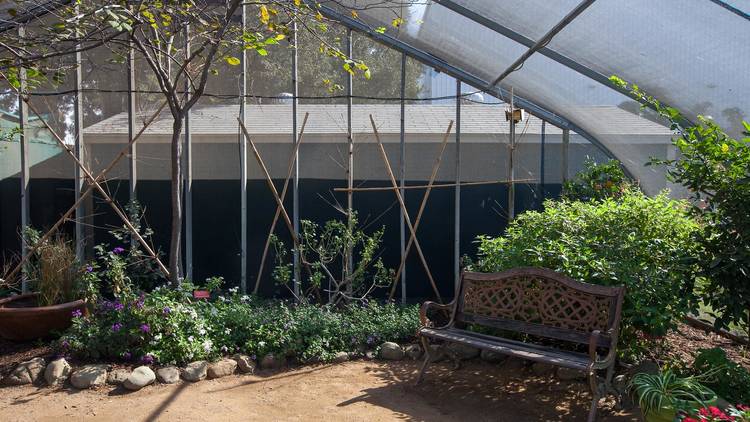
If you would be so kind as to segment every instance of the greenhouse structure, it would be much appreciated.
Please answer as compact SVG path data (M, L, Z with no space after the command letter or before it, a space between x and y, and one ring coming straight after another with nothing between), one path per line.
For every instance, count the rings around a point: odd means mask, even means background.
M12 340L16 333L4 328L4 299L25 296L57 306L66 288L89 285L85 304L54 331L66 345L59 356L83 356L81 362L139 361L145 368L207 360L209 379L222 371L210 361L245 352L253 367L278 370L288 362L338 362L371 352L387 360L391 341L414 340L411 346L395 346L394 356L424 356L424 364L405 375L393 369L392 378L422 380L433 343L464 345L488 363L496 353L534 361L517 372L585 384L594 397L571 400L572 413L547 413L523 402L517 420L595 419L598 400L615 392L619 373L625 380L604 420L621 420L623 397L632 395L649 422L662 407L688 421L696 409L650 405L639 364L656 361L655 376L683 376L698 367L700 350L724 347L733 371L749 367L747 335L750 318L750 244L748 188L750 171L750 2L746 0L260 0L114 1L14 0L0 3L0 337ZM369 326L361 318L281 343L304 325L290 320L269 339L252 337L307 306L346 318L372 301L415 323L405 337L398 329L351 333L340 327ZM157 317L167 320L183 305L193 321L239 318L214 330L194 326L197 334L178 336L178 328L166 330L179 346L161 349ZM66 287L44 290L45 266L52 256L68 263ZM735 386L693 377L730 405L750 402ZM253 335L238 334L253 323L228 308L254 302L268 314ZM344 420L431 419L431 414L398 409L386 416L331 413ZM685 330L705 331L705 347L690 343L681 355L673 337ZM321 332L352 340L348 350L331 339L312 340ZM102 315L131 312L143 321L104 320ZM433 306L449 311L442 327L431 319ZM188 287L184 304L163 291ZM721 410L750 420L750 411L726 406ZM587 375L565 379L557 365ZM439 355L457 362L470 359L455 351ZM290 414L270 413L259 420L286 420ZM418 316L403 310L427 300ZM13 376L0 358L0 378ZM373 392L367 403L392 400ZM93 344L94 332L114 336ZM188 381L191 363L176 375ZM571 350L556 350L565 341L576 344ZM248 363L235 359L230 373ZM456 389L485 382L473 378ZM143 419L169 416L156 412Z

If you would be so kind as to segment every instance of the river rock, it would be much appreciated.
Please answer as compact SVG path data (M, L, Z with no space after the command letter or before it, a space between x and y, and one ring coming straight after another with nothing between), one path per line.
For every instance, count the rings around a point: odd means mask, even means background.
M249 356L240 354L235 354L232 358L237 364L239 371L246 374L253 374L256 368L256 363Z
M421 358L422 356L422 348L417 344L410 344L412 345L408 345L405 349L405 353L409 358L413 360L417 360Z
M459 343L450 343L447 347L446 352L454 356L459 359L464 360L469 360L478 357L480 354L480 350L471 346Z
M164 367L157 370L156 373L157 380L161 383L166 384L173 384L178 382L180 378L180 372L178 368L173 366Z
M207 372L208 379L212 379L224 377L233 374L236 369L238 365L236 361L231 359L222 359L218 361L210 363Z
M74 371L70 378L71 384L75 387L79 389L95 388L96 387L103 386L106 382L108 369L107 365L96 364L98 365L86 365Z
M188 364L182 371L182 378L187 381L192 382L197 382L205 379L207 375L208 365L207 361L197 361Z
M559 367L556 372L557 378L563 381L568 381L581 380L586 378L586 373L582 371L563 367Z
M380 358L387 360L402 360L405 355L404 351L397 343L391 342L386 342L381 345L380 350Z
M343 352L339 352L333 357L332 362L335 363L342 363L347 361L350 360L349 354L346 352L341 351Z
M45 360L41 356L19 364L3 381L6 385L22 385L34 383L41 379L45 371Z
M72 370L71 366L64 358L60 358L51 362L46 368L44 374L44 378L49 386L58 386L63 384L68 378Z
M148 385L152 384L155 381L156 377L152 369L147 366L141 366L134 369L128 378L124 381L122 385L127 389L132 391L136 391Z
M488 350L481 350L480 357L483 361L494 364L498 364L504 362L508 357L507 355L500 353L495 352Z
M263 369L279 369L284 367L286 363L286 359L282 357L278 357L273 354L267 354L261 359L260 366Z
M109 371L107 378L107 384L114 385L121 385L127 380L131 373L128 369L120 368Z

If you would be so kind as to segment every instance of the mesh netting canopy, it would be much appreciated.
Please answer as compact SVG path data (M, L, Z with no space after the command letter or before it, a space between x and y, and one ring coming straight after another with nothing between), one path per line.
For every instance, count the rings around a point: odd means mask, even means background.
M633 99L607 81L612 74L635 84L661 101L679 109L691 120L699 115L710 116L734 136L740 136L742 119L747 119L750 112L750 81L746 76L750 61L750 1L686 0L648 0L616 1L600 0L594 2L552 38L550 42L499 83L500 89L508 90L513 86L515 95L561 117L592 138L621 161L649 192L663 183L663 178L643 164L653 155L669 156L671 151L655 151L627 142L617 131L618 121L592 116L592 107L613 105L637 113L644 113ZM425 53L486 83L477 89L493 89L492 82L548 31L579 5L579 0L544 1L444 0L414 2L373 0L350 0L343 3L360 11L357 15L376 31L383 30L395 41ZM394 25L394 18L403 17L403 24Z

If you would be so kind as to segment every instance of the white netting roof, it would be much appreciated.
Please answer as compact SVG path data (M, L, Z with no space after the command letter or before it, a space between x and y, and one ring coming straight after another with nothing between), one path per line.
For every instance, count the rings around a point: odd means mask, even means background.
M595 2L552 39L546 48L605 78L614 75L638 85L663 102L679 109L691 120L700 115L710 116L737 137L740 133L741 120L750 117L750 79L746 76L750 65L750 1L686 0L638 0L622 1L600 0ZM350 0L344 4L361 9L358 16L373 28L384 27L392 37L485 81L493 81L529 47L489 28L487 22L479 23L473 13L525 38L536 41L579 4L579 0L525 0L521 1L475 0L428 1L407 5L400 1L366 0ZM515 94L560 116L586 131L623 162L630 172L640 179L647 190L663 185L663 177L643 165L653 155L667 156L672 152L641 149L609 131L618 122L595 116L586 111L596 106L616 106L640 114L635 101L616 90L540 53L535 53L520 69L501 81L500 86L506 89L514 88ZM404 16L405 23L396 29L392 24L397 15Z

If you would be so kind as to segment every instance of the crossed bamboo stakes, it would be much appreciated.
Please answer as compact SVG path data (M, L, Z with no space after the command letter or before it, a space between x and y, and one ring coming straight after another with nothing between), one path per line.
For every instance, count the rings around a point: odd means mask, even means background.
M100 183L119 161L128 154L130 148L153 122L167 104L166 100L144 123L144 125L139 131L107 166L95 177L57 133L46 121L31 103L27 95L22 95L16 88L16 92L29 108L39 119L53 136L57 142L68 154L82 171L89 184L86 190L82 192L77 200L39 240L36 245L41 245L58 230L60 226L64 223L83 201L95 188L104 199L113 209L132 234L156 263L165 276L169 279L169 272L151 247L135 228L126 215L101 185ZM11 281L18 273L26 261L36 252L37 246L32 245L6 278Z
M439 168L441 163L443 154L454 122L450 122L442 141L439 151L434 164L427 188L422 199L416 220L412 222L397 183L372 115L369 115L375 137L394 192L404 215L405 220L410 231L410 237L398 269L395 275L390 294L391 299L394 294L397 282L404 267L406 258L413 244L415 246L421 262L426 272L431 285L438 300L442 302L442 299L416 235L417 230ZM272 235L280 216L282 217L291 235L295 248L299 250L299 238L283 202L287 192L290 179L293 173L294 166L303 136L309 113L306 113L303 122L301 130L289 159L287 173L281 194L279 194L268 171L264 161L242 120L238 118L238 122L245 137L248 141L255 157L263 173L267 183L277 205L274 217L269 228L253 293L257 294L264 268Z

